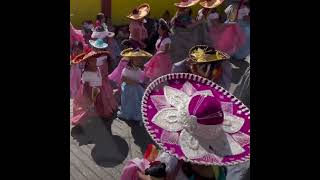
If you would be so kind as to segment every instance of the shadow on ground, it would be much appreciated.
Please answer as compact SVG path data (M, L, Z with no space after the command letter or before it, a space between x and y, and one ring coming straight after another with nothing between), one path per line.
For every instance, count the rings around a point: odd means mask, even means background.
M112 119L106 122L99 118L89 118L85 124L81 125L81 128L77 127L72 129L71 134L74 139L78 141L80 146L87 144L95 144L95 145L91 152L91 156L97 165L105 167L113 167L121 163L125 160L127 156L129 151L129 147L126 141L122 138L120 136L112 135L111 131L111 127Z
M138 146L139 146L141 152L142 152L143 155L146 149L148 144L154 144L154 143L150 136L143 125L140 125L139 123L132 121L123 120L131 129L131 133L134 140L134 143Z

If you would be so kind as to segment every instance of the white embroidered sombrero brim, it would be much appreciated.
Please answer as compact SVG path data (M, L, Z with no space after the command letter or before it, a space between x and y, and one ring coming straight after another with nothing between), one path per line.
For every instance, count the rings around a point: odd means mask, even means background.
M250 124L249 109L244 106L241 102L222 88L209 80L192 74L182 73L170 74L160 77L150 84L145 92L142 102L142 111L144 123L147 130L156 143L166 151L180 159L198 164L232 165L249 160L250 156ZM222 124L216 125L206 125L197 123L198 118L188 114L188 104L194 96L199 96L204 97L211 96L219 99L224 116L224 120Z

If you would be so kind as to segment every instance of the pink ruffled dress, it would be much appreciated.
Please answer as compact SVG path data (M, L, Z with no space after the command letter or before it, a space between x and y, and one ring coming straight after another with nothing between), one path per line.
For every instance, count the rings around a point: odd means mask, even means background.
M150 162L148 161L149 160L136 158L129 161L128 161L123 170L121 175L120 180L138 180L137 172L139 171L143 172L148 168L150 167Z
M79 30L75 29L71 23L70 24L70 47L72 47L73 43L76 41L81 42L83 45L85 51L87 51L89 48L88 44L85 43L85 38L84 40L83 33L82 34L81 30Z
M130 35L129 38L132 43L134 47L132 48L139 48L143 49L146 46L144 42L143 41L148 38L147 30L146 29L142 23L137 21L132 21L129 26Z
M164 38L161 42L161 37L157 40L156 45L156 49L157 51L155 55L146 63L144 67L145 75L151 80L153 80L163 75L168 74L171 72L172 66L172 61L169 54L168 53L164 53L165 49L165 47L167 44L171 44L171 41L169 37L165 38Z
M77 92L80 87L81 81L81 70L80 66L82 65L78 64L74 64L71 66L70 73L70 94L71 98L74 98L76 96Z
M213 47L218 50L222 51L230 55L232 55L238 51L244 44L246 39L245 40L245 35L240 26L236 23L224 23L226 24L221 24L217 26L213 27L209 30L209 36L210 36L213 43Z
M116 99L113 95L113 91L111 87L110 83L108 79L108 67L106 62L102 61L97 61L97 71L95 72L84 71L82 75L82 82L73 103L73 116L71 119L71 124L76 125L86 120L90 116L99 116L104 118L108 118L112 116L112 114L116 111L118 107ZM91 103L90 99L91 99L92 90L94 87L99 89L100 93L98 94L94 103L94 108L91 107ZM86 85L85 82L89 82L89 85Z
M115 84L119 85L117 86L120 87L122 82L121 81L121 76L123 69L127 67L128 61L127 59L123 58L122 58L117 66L113 71L112 73L108 75L108 78L113 81L117 83Z

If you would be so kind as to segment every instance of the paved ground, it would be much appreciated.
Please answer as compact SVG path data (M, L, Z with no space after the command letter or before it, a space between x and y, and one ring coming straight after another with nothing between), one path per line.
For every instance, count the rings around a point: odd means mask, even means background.
M123 121L116 119L107 122L100 119L91 119L83 128L83 132L79 132L75 129L70 128L71 133L70 142L70 173L71 171L70 179L79 180L86 180L84 179L93 180L118 180L126 161L136 157L141 157L145 149L147 144L152 142L152 140L144 129L144 128L137 125L128 124ZM70 100L71 108L72 106L72 100Z
M136 157L141 157L148 143L152 143L151 139L143 127L136 125L129 124L116 118L111 121L103 121L100 119L90 119L87 124L83 126L83 132L77 132L77 130L70 127L70 174L70 180L118 180L126 161ZM246 62L231 62L237 66L233 66L233 83L231 86L230 90L232 93L234 89L248 65ZM70 100L71 115L72 115L72 100Z

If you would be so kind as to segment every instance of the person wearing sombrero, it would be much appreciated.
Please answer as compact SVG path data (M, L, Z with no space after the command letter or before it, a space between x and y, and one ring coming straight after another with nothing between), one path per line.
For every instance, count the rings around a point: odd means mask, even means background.
M83 122L89 117L93 116L97 116L105 118L110 118L117 108L117 103L113 95L112 90L110 83L106 74L107 67L106 63L98 62L99 57L106 56L110 56L110 53L107 51L92 51L90 52L81 54L74 59L73 60L73 64L84 63L84 69L81 75L81 84L76 96L73 102L73 116L71 119L72 125L79 125Z
M250 110L240 101L229 92L212 81L208 79L194 74L186 73L175 73L162 76L151 83L146 90L143 96L141 110L145 127L149 134L158 146L165 152L171 155L168 160L163 159L161 162L174 169L173 173L167 175L172 179L186 180L191 179L225 179L226 173L223 167L249 162L250 158ZM178 159L178 163L168 163L171 159Z
M177 8L177 10L176 15L172 18L171 23L173 27L186 28L191 28L195 26L196 24L197 23L193 22L192 18L190 15L190 8L195 5L199 3L200 0L182 0L179 2L174 4Z
M138 48L142 48L140 49L146 48L146 44L143 41L148 38L147 30L146 29L143 24L144 24L145 20L144 17L148 15L150 11L150 5L146 3L144 3L133 9L131 13L126 17L130 19L129 29L130 33L129 40L131 44L131 47L135 49Z
M163 75L170 73L172 68L172 61L170 57L169 50L171 42L171 40L169 36L171 31L166 21L160 18L159 23L159 29L158 27L159 38L156 43L155 46L157 51L155 55L146 63L144 67L144 71L146 75L151 81Z
M244 1L242 5L240 3L240 7L238 11L238 23L240 26L245 35L245 42L243 46L234 54L234 58L240 60L244 60L249 54L250 56L250 4L247 2L249 1Z
M109 67L110 71L112 71L118 63L118 59L120 55L120 48L117 42L114 38L115 33L113 32L107 31L109 30L104 28L106 27L100 26L96 26L93 30L93 32L91 36L91 39L94 40L101 39L108 44L107 48L105 49L111 53L110 65Z
M224 0L204 0L199 3L202 8L198 11L197 21L206 20L207 20L209 16L211 13L211 11L215 11L214 9L224 2Z
M142 96L144 91L145 75L142 69L141 71L141 66L143 66L144 60L153 56L149 53L140 49L129 48L122 51L121 54L122 57L126 57L129 60L127 66L122 70L121 77L121 107L117 114L120 119L131 121L138 123L142 120L140 108Z
M94 39L89 40L89 43L93 52L107 51L108 46L109 48L109 44L104 41L104 40L99 38L99 39L92 40ZM104 68L103 69L104 72L105 70L107 75L108 73L109 68L111 64L111 63L110 59L112 58L111 55L110 51L108 51L110 53L107 55L102 55L97 58L97 65L99 66L103 64L106 64Z
M196 45L189 50L189 53L187 58L179 62L174 64L172 69L172 73L190 73L202 76L211 80L217 83L223 87L227 89L230 87L231 81L231 74L230 63L227 61L231 58L229 55L221 51L215 49L206 45Z
M237 21L237 17L238 15L237 13L239 2L236 1L225 9L225 13L227 14L227 21L210 29L210 35L212 43L212 46L216 49L220 50L227 53L231 56L232 56L244 45L246 38L245 40L245 35L243 31L239 25Z

